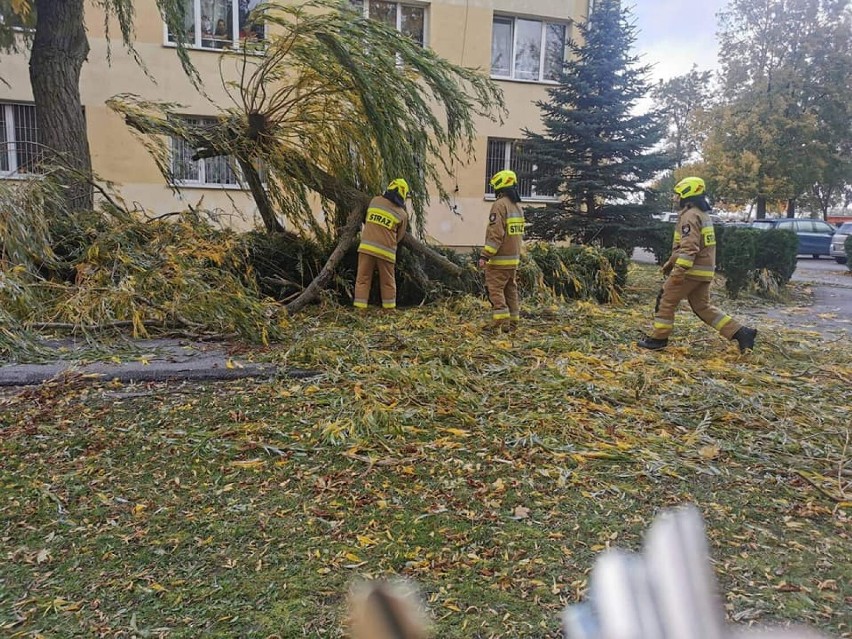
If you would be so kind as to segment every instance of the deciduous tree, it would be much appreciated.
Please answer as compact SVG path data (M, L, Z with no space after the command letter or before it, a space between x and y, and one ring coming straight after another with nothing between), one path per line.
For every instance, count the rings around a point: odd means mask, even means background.
M720 46L725 53L722 64L724 102L715 113L715 122L704 153L726 196L732 199L756 200L758 218L765 216L767 201L786 200L788 215L794 215L796 198L815 190L824 195L840 190L852 177L849 160L852 138L849 123L852 111L852 19L847 0L733 0L721 17Z
M178 105L149 102L128 94L110 102L140 134L163 172L173 182L165 135L187 139L197 150L196 157L230 156L248 179L268 232L281 231L283 222L320 240L332 253L322 273L289 308L295 309L321 289L358 233L370 196L381 192L390 179L403 176L411 185L413 228L422 230L430 189L447 199L441 177L451 172L453 163L467 161L476 138L474 115L499 119L504 104L501 91L482 73L450 63L388 25L356 15L333 0L313 0L297 6L266 5L261 16L274 30L263 56L233 54L222 57L224 64L236 63L238 82L226 82L234 104L223 105L216 124L199 126L180 118ZM405 243L423 255L425 247L409 235ZM317 202L323 207L325 225L315 214ZM265 183L261 183L261 169L266 173Z
M676 167L681 167L698 153L706 136L699 123L700 116L710 105L712 93L712 75L710 71L700 71L694 66L688 73L660 82L653 90L652 94L655 106L664 119L666 129L664 138L666 150L674 161Z

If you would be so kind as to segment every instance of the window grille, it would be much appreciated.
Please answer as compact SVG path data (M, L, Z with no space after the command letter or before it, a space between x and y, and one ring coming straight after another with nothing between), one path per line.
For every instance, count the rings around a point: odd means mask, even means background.
M172 137L171 141L172 155L172 174L176 183L186 186L229 185L240 185L239 176L232 165L231 157L219 156L197 160L192 159L197 150L182 138ZM215 118L193 117L183 117L184 121L193 126L198 126L215 122Z
M42 150L39 144L39 139L35 106L28 104L22 104L0 103L0 175L8 176L18 174L41 173L40 162L42 155Z
M503 139L489 138L487 143L486 160L486 193L493 195L494 191L489 182L491 177L496 173L505 169L512 169L518 175L518 193L523 198L553 198L555 194L536 191L532 176L535 174L536 167L531 161L522 157L522 145L521 141Z

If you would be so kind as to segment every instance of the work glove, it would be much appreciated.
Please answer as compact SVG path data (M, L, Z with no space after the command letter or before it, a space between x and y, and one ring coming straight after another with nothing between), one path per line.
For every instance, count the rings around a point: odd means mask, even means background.
M567 607L563 613L563 628L566 639L730 639L736 638L761 639L812 639L820 636L808 629L765 630L741 632L725 623L723 605L718 597L701 515L693 505L665 512L656 519L649 530L641 553L633 553L613 548L600 555L593 568L590 580L588 601Z
M668 276L671 272L674 266L675 265L671 262L667 262L661 267L661 271L664 276Z

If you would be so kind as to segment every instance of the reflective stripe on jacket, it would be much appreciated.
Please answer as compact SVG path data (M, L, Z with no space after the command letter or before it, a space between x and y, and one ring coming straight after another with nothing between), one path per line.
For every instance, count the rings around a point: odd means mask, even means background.
M370 202L365 219L358 252L367 253L394 264L396 260L396 251L398 243L406 233L408 221L408 215L405 209L396 205L382 196L376 196Z
M481 256L487 260L487 266L500 269L515 269L519 266L525 222L523 210L518 203L513 203L508 197L499 197L491 207L485 242Z
M715 233L712 220L707 213L694 206L690 206L682 211L679 216L674 233L672 254L667 263L673 266L672 274L698 280L709 281L713 279L715 272L716 244Z

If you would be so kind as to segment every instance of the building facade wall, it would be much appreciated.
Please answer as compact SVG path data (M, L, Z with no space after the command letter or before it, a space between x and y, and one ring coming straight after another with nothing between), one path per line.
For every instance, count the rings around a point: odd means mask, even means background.
M108 44L100 11L90 4L87 8L87 25L91 51L81 76L81 96L85 109L94 170L98 176L118 185L125 200L158 214L182 209L191 204L220 212L224 222L240 229L251 228L261 223L253 201L246 191L233 187L183 187L177 194L166 184L144 147L118 116L111 112L105 102L117 94L132 93L151 100L164 100L182 105L181 111L190 115L214 115L217 109L198 93L183 73L173 47L167 45L164 25L153 0L136 0L136 49L146 68L142 69L114 36L119 33L117 25L112 25L113 42ZM540 130L540 113L534 102L546 98L547 83L498 79L509 113L503 125L484 120L478 123L475 153L466 166L458 166L443 186L455 196L448 205L434 199L429 209L427 231L433 240L450 245L481 245L490 199L486 194L486 154L488 138L521 139L523 129ZM426 7L426 43L440 55L459 65L491 71L492 21L495 14L568 23L586 16L589 0L435 0L431 2L410 2ZM0 102L32 102L26 55L0 55L0 68L8 86L0 83ZM191 51L192 60L203 79L209 98L219 105L229 106L230 100L220 83L220 57L216 51ZM568 36L574 34L569 25Z

